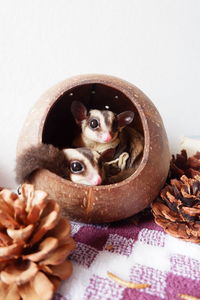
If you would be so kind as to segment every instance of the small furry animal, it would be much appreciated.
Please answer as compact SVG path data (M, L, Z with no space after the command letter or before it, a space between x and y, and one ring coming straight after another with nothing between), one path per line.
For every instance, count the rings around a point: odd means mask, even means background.
M87 109L81 102L77 101L73 101L71 107L71 112L74 117L76 122L81 128L81 134L76 137L73 142L73 146L78 147L86 147L92 149L101 153L107 149L112 148L116 148L120 141L119 138L119 132L133 121L134 115L133 111L125 111L117 115L111 111L107 110L100 110L94 109L87 111Z
M72 182L87 185L100 185L104 179L103 162L109 160L113 154L110 150L106 151L100 155L98 152L85 148L78 148L74 149L70 148L60 150L52 145L41 144L36 146L32 146L24 153L17 158L16 165L16 181L20 184L25 181L28 181L29 176L35 171L39 169L47 169L52 172L64 178L71 180Z

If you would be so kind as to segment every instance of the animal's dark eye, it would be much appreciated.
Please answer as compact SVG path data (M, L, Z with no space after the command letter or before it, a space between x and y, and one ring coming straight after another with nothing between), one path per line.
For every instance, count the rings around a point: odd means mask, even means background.
M83 171L84 170L84 166L78 161L73 161L72 163L71 161L70 168L71 172L74 173L79 173Z
M92 119L89 124L92 129L94 129L98 127L99 127L99 123L97 119Z

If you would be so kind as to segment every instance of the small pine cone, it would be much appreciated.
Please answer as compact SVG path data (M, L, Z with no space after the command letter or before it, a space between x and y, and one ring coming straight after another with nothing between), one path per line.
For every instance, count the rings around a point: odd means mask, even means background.
M163 227L166 232L176 237L196 243L200 244L200 176L196 175L192 178L189 178L184 175L179 180L175 179L171 180L171 184L164 187L160 194L161 197L156 200L152 205L152 211L155 218L155 222L162 227Z
M44 191L34 190L34 186L27 184L23 184L21 191L21 195L19 196L5 189L0 192L0 300L48 300L52 299L53 294L58 287L61 280L66 279L71 275L72 269L71 262L65 259L75 247L75 242L70 236L70 225L61 215L60 207L57 202L47 199L47 195Z
M188 166L193 169L200 172L200 152L197 152L196 154L191 157L188 158Z
M185 175L190 178L192 178L196 175L200 175L200 152L198 152L194 155L193 156L188 158L186 150L182 150L181 153L182 154L177 154L176 157L173 155L170 163L170 170L168 178L168 181L173 178L181 179L179 178L184 175Z

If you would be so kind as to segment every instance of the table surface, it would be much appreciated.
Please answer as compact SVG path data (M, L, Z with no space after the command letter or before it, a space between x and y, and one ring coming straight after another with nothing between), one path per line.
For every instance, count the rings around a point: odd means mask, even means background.
M53 300L130 300L135 299L140 300L181 299L178 294L185 294L200 297L200 245L195 244L175 238L165 233L162 229L154 223L152 216L148 214L111 224L97 225L90 225L74 222L72 222L72 234L77 243L77 247L70 257L73 264L73 274L69 279L63 282L57 294L55 295ZM152 286L144 289L132 289L124 287L120 285L108 277L107 272L111 272L124 280L139 283L147 283Z

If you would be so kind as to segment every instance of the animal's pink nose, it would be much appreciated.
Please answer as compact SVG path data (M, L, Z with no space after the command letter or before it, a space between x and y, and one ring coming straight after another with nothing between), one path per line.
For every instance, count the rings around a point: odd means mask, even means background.
M100 185L102 183L102 179L101 176L97 175L99 176L95 176L97 177L93 178L92 183L94 185Z
M110 133L105 133L103 136L104 141L106 142L110 142L112 139L112 137Z

